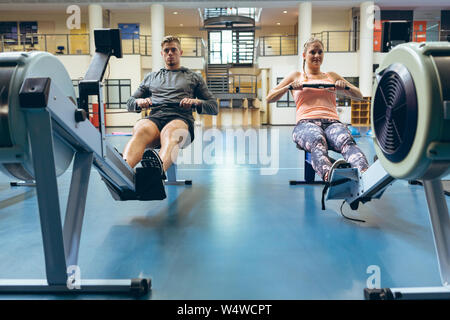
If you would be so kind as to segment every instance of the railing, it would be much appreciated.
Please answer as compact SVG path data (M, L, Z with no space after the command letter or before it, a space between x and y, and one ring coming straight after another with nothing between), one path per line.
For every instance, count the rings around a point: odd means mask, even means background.
M208 76L208 86L212 89L214 93L243 93L252 94L256 95L257 91L257 75L239 74L214 74Z
M122 50L124 54L139 54L145 56L152 56L152 44L150 35L139 35L141 36L129 37L131 39L122 39ZM183 52L183 57L203 57L205 49L202 42L202 38L198 37L179 37L180 41ZM160 50L158 45L158 54Z
M312 33L312 37L315 37L320 39L324 45L325 52L353 52L357 50L356 32L352 31L323 31L318 33Z
M445 41L450 42L450 30L440 30L440 41Z
M255 75L241 74L230 74L229 77L229 87L230 93L245 93L256 94L257 90L257 76Z
M450 30L427 30L425 31L414 31L410 34L405 36L405 40L392 40L383 44L383 31L374 31L374 52L387 52L397 45L408 42L419 42L442 41L450 41Z
M274 56L293 55L297 55L297 36L293 35L288 35L286 36L263 36L259 38L259 49L258 51L260 56Z
M256 8L205 8L203 12L203 16L205 20L211 18L223 16L241 16L248 17L254 19L256 18Z
M273 56L296 55L298 54L298 37L295 35L288 35L284 36L264 36L260 37L258 52L260 56ZM320 39L323 43L325 52L349 52L356 51L356 44L354 32L350 31L324 31L319 33L313 33L312 36Z
M36 50L49 52L54 54L77 55L86 55L90 53L90 49L89 34L28 34L22 35L20 41L8 39L4 35L0 35L0 46L1 52L22 51L32 51Z
M15 39L7 39L4 35L0 35L0 52L19 51L31 51L36 50L49 52L54 54L75 55L86 55L90 54L90 47L89 34L28 34L20 37L20 41ZM146 56L152 56L152 51L151 36L145 35L134 35L129 37L123 37L122 42L122 48L123 54L138 54ZM183 51L183 56L188 57L204 57L205 48L200 37L181 37L180 40ZM158 46L158 52L161 50Z
M312 36L318 38L323 42L325 52L356 52L359 48L359 35L352 31L325 31L317 33L313 33ZM259 43L256 47L259 56L274 56L297 55L297 35L289 35L285 36L260 36ZM405 37L413 42L434 41L450 41L450 30L428 30L423 32L415 31ZM383 52L382 35L382 31L374 31L374 52ZM405 38L405 41L395 40L388 44L388 50L401 43L407 42Z

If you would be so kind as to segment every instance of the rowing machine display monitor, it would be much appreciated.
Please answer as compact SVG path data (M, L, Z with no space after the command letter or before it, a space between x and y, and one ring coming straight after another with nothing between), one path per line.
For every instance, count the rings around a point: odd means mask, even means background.
M117 58L122 58L121 34L119 29L95 29L94 32L96 52L106 53L107 54L109 53Z
M89 111L89 96L97 96L98 100L102 100L101 94L102 94L101 83L110 58L112 55L118 58L122 58L121 36L119 29L95 29L94 33L96 48L96 52L91 62L83 80L79 82L79 99L78 104L79 108L84 110L87 114ZM104 118L103 112L99 112L100 124ZM98 126L101 131L103 126Z

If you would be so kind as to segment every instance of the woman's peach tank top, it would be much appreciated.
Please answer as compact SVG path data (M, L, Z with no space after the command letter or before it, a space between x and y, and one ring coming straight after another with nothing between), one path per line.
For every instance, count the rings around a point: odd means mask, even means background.
M306 119L332 119L339 120L336 108L336 94L327 90L314 88L303 88L303 90L293 90L293 95L296 106L296 123L301 120ZM327 79L317 79L303 80L303 83L313 84L316 83L335 83L327 75Z

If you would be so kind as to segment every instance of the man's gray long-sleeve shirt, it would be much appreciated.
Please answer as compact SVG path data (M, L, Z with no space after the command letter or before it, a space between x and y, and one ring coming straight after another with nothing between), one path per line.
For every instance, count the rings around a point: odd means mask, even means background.
M150 97L153 104L177 104L184 98L197 98L201 100L201 104L197 109L199 113L204 114L218 115L218 108L216 99L208 89L201 75L183 67L176 70L168 70L163 68L156 72L151 72L147 74L135 93L131 96L127 102L128 110L138 110L135 100L139 98L145 98ZM192 118L192 111L185 109L180 106L176 106L165 106L156 110L152 110L152 115L160 116L178 114Z

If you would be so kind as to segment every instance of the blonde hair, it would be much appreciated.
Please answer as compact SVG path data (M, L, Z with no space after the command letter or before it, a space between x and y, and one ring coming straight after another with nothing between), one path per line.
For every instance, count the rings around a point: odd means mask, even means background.
M306 53L307 50L310 45L317 42L324 48L323 42L318 38L314 37L310 37L304 44L304 51L302 52ZM305 76L306 79L308 79L307 74L305 70L305 65L306 59L303 59L303 72Z
M161 48L163 47L165 43L169 43L173 42L177 43L178 46L181 50L181 43L179 38L175 36L169 35L164 37L161 43Z

